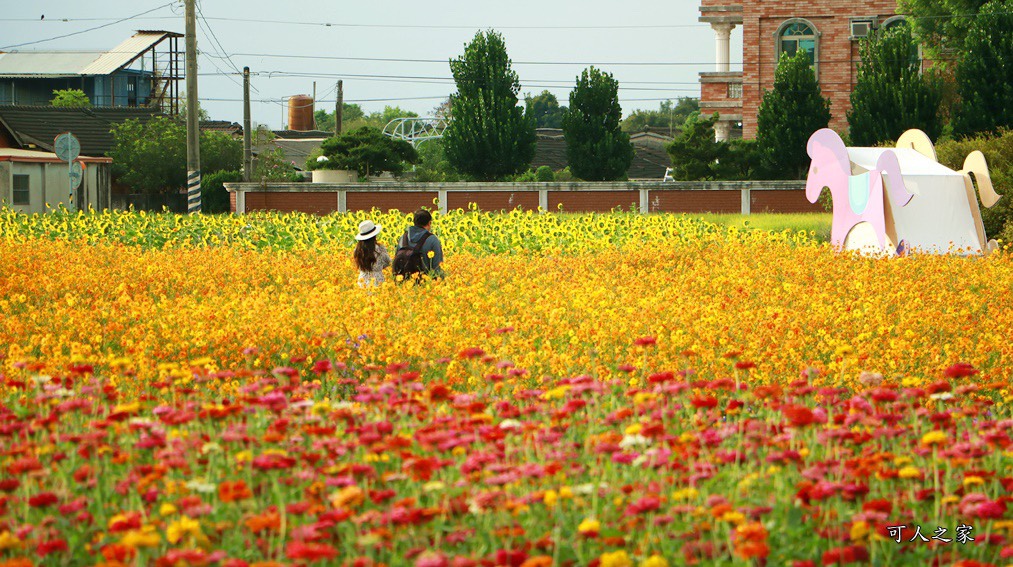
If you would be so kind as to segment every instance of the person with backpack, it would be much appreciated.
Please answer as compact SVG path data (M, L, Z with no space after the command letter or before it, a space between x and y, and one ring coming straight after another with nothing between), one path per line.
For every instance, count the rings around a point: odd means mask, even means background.
M377 242L376 238L382 230L382 226L376 224L370 220L364 220L359 225L359 232L355 237L357 243L353 253L354 264L359 268L358 287L369 287L373 285L378 285L384 282L383 270L391 264L391 259L385 247Z
M405 280L413 278L419 281L424 274L439 278L446 277L441 266L443 259L443 252L439 238L430 232L432 221L432 214L425 210L420 210L414 213L413 225L408 228L399 240L393 263L393 272L395 276L400 276Z

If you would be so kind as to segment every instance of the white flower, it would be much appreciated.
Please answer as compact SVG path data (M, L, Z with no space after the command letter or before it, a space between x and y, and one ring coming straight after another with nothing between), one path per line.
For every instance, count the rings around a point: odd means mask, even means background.
M651 443L650 439L638 434L626 435L619 444L620 447L624 449L635 446L648 445Z
M941 392L943 393L938 393L930 395L930 399L935 400L948 400L954 397L951 393L947 392Z
M518 429L522 427L522 423L520 421L513 419L504 419L499 425L499 429Z
M200 479L195 479L184 484L187 488L196 492L209 494L209 493L215 493L217 488L215 484L206 482Z

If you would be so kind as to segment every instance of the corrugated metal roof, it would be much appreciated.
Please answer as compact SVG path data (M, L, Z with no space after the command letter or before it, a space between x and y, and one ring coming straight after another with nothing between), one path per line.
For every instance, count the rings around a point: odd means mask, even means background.
M81 71L97 59L99 55L95 53L73 53L63 52L59 53L37 52L0 53L0 77L7 78L45 78L75 76L82 75Z
M99 54L92 52L88 53L32 51L28 52L0 53L0 78L52 78L91 75L108 75L126 66L143 53L167 37L178 37L180 34L164 31L140 31L108 52Z
M143 31L137 33L83 68L80 74L85 75L108 75L129 64L141 54L171 34L163 31Z

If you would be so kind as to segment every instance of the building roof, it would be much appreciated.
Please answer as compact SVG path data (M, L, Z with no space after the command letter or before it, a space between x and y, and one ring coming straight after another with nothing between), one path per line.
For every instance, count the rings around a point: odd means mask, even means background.
M201 131L209 131L224 132L233 136L243 136L243 126L236 122L225 120L208 120L206 121L200 121L199 126Z
M273 133L276 139L287 139L291 140L302 139L311 139L320 140L329 138L334 136L334 133L329 131L314 130L306 131L284 130L275 130Z
M174 32L162 31L140 31L108 52L100 53L93 52L37 51L0 53L0 78L52 78L109 75L129 65L144 53L166 38L183 36Z
M28 162L39 163L66 163L54 154L56 153L42 151L7 148L0 148L0 161ZM91 163L112 163L112 159L107 157L93 157L82 155L75 160L86 164Z
M280 149L283 157L287 161L292 162L294 168L304 171L306 162L312 153L319 148L326 138L306 139L286 139L276 138L267 143L253 147L254 153L258 154L275 149Z
M159 111L154 108L99 107L89 108L63 108L48 106L0 106L0 127L6 128L12 135L17 143L22 146L33 145L52 152L55 137L62 132L70 132L76 136L81 144L81 153L87 155L104 156L114 146L110 127L130 119L138 119L145 122L151 119Z

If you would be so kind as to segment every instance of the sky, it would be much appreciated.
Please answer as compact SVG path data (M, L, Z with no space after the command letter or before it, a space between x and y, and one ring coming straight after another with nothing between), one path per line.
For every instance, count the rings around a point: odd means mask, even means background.
M613 74L620 84L620 99L625 115L636 109L657 108L662 100L699 95L698 72L714 70L715 40L710 25L698 22L699 4L694 0L521 0L503 1L417 0L369 1L297 0L198 0L199 95L202 107L215 119L242 122L242 78L237 71L248 65L253 73L252 121L277 129L283 126L286 99L293 94L312 95L315 81L318 107L334 110L336 81L342 78L345 102L360 104L367 113L392 105L426 116L455 89L447 60L459 56L478 30L495 29L502 33L521 82L521 94L551 90L564 105L580 71L591 63ZM109 50L140 28L184 32L183 2L163 0L104 0L100 2L73 0L3 1L4 9L0 14L0 50ZM732 70L741 70L741 27L732 34L731 54ZM28 42L39 43L8 49L4 47ZM39 42L69 33L73 36Z

